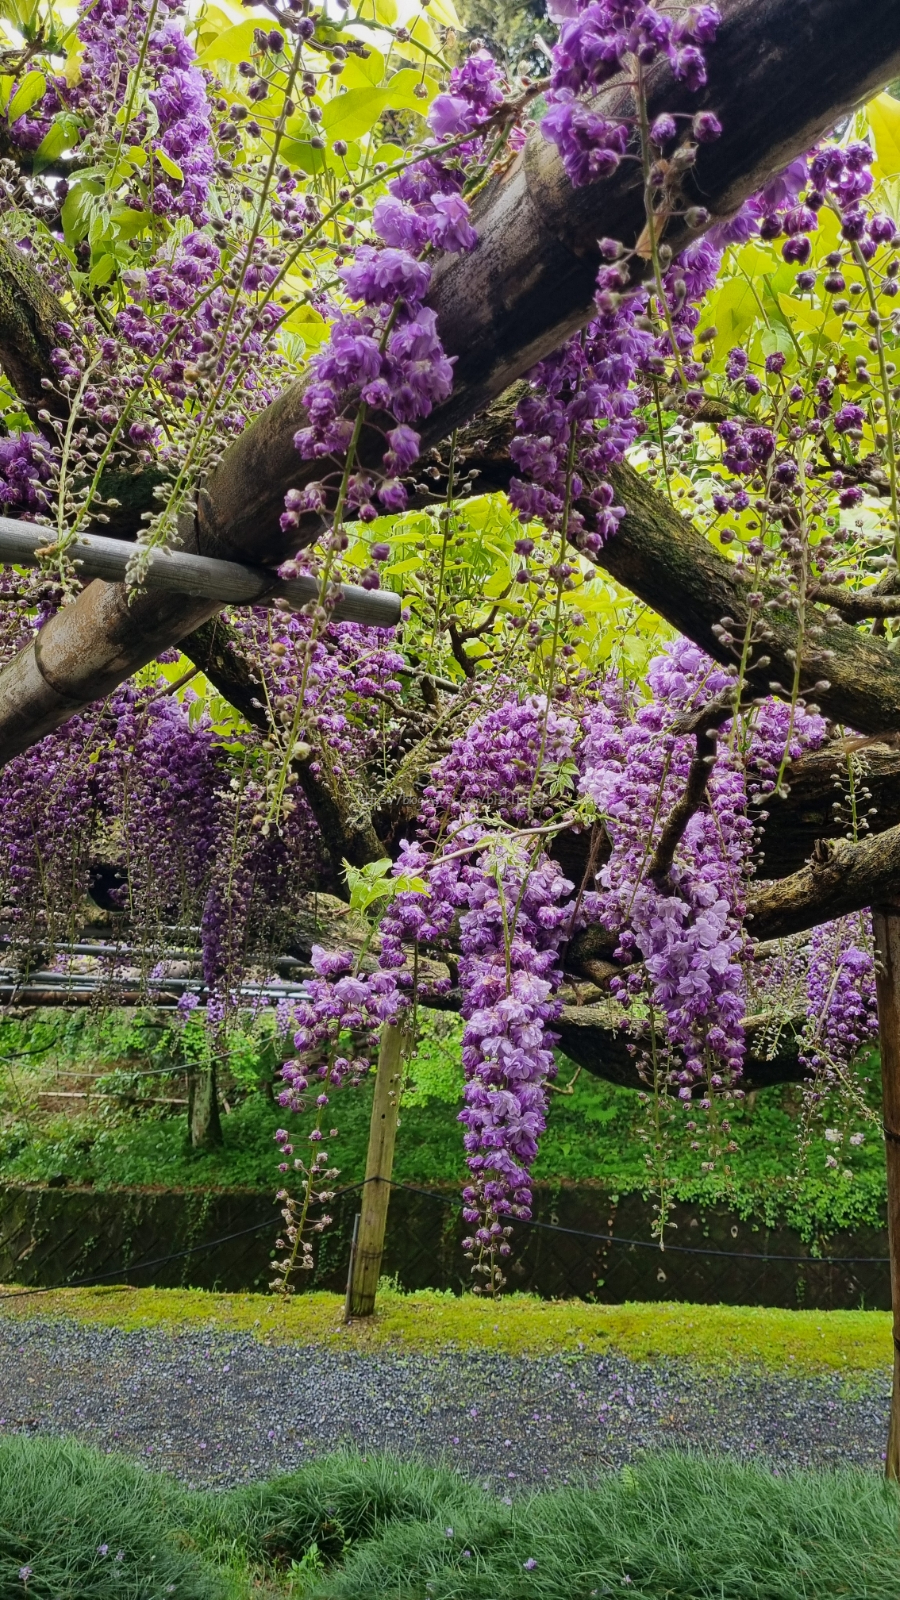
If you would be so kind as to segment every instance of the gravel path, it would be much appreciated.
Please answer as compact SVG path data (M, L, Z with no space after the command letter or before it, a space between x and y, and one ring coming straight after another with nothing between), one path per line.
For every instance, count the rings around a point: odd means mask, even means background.
M0 1436L7 1432L70 1433L99 1448L121 1449L196 1486L226 1486L288 1470L345 1442L365 1451L389 1448L458 1467L494 1487L578 1480L600 1467L618 1466L648 1447L700 1447L791 1466L851 1463L880 1468L888 1418L889 1376L851 1385L839 1377L709 1376L678 1363L637 1364L621 1357L516 1357L490 1353L372 1354L260 1343L248 1337L121 1332L72 1324L0 1321Z

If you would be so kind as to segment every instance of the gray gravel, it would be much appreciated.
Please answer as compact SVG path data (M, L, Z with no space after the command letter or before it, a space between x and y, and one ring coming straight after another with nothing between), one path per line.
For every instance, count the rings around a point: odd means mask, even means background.
M345 1442L366 1452L387 1448L456 1467L494 1487L581 1480L599 1468L621 1465L643 1450L663 1447L700 1448L769 1461L778 1466L846 1464L881 1467L888 1418L889 1375L850 1384L839 1377L709 1376L678 1362L638 1364L621 1357L517 1357L487 1353L375 1354L260 1343L249 1337L129 1333L68 1323L0 1321L0 1436L10 1432L71 1434L96 1447L122 1450L197 1486L228 1486L292 1469Z

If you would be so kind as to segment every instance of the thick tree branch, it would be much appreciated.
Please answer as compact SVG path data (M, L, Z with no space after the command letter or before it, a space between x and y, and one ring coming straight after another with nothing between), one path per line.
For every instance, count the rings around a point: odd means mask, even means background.
M900 896L900 825L857 843L844 840L820 842L807 865L795 874L764 886L749 898L747 914L750 930L759 940L777 939L807 930L824 921L890 902Z
M713 631L726 616L734 619L733 635L741 637L749 621L760 614L749 598L753 590L734 563L726 559L641 476L627 465L613 470L614 485L627 513L618 531L599 554L598 561L611 575L719 661L730 663L735 658ZM863 733L874 735L900 728L900 661L881 641L846 624L829 624L822 618L820 637L805 646L802 664L801 691L825 680L830 687L817 689L815 699L831 718ZM749 670L749 680L760 693L769 693L770 682L791 683L794 672L793 652L797 636L796 623L788 611L765 610L767 667Z
M53 380L54 374L49 352L61 342L55 331L57 324L68 320L66 310L53 292L47 288L26 254L14 245L0 240L0 366L33 420L41 408L57 415L65 415L69 407L61 395L43 387L43 379Z
M691 763L684 790L665 821L647 871L647 877L652 880L662 880L666 878L673 863L675 852L692 817L703 803L716 757L717 736L715 730L709 729L696 733L696 753Z
M636 166L625 161L612 178L572 191L554 148L536 134L518 159L484 190L475 215L481 247L466 259L440 262L433 278L432 299L445 348L457 361L454 396L428 419L422 431L427 448L486 405L591 316L599 237L606 234L633 244L644 228L643 196ZM770 174L809 148L843 115L900 72L900 11L895 0L870 0L864 28L853 0L848 0L745 0L726 0L722 25L709 58L709 81L699 96L673 81L665 64L651 77L648 109L692 113L705 108L716 111L725 129L722 139L701 147L691 193L715 215L727 215ZM0 761L6 761L208 619L217 609L142 596L129 604L123 590L94 584L46 625L39 640L0 674ZM197 536L200 552L273 565L290 552L279 526L285 491L321 468L299 463L292 437L305 420L301 385L288 391L228 449L199 502ZM630 90L613 82L601 98L606 108L628 116L635 111ZM362 464L381 453L382 438L375 428L362 441ZM689 237L673 222L668 241L675 250ZM312 519L291 543L310 542L318 526ZM845 721L863 726L848 710Z
M890 618L900 615L900 595L877 593L874 588L849 592L830 586L819 585L812 591L812 598L840 613L847 621L856 622L877 618Z
M646 1088L630 1046L641 1042L623 1028L621 1017L613 1008L602 1004L596 1005L565 1005L554 1027L560 1038L559 1048L571 1060L593 1075L622 1087L634 1089ZM802 1081L807 1074L799 1060L799 1044L793 1028L786 1028L780 1033L776 1051L771 1057L761 1049L767 1032L766 1019L751 1023L747 1031L747 1051L741 1085L746 1090L760 1089L781 1083Z

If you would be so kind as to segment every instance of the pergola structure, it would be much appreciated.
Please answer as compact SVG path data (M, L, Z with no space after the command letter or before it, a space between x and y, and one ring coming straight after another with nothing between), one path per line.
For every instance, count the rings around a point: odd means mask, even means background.
M221 648L226 625L207 626L226 603L255 603L277 591L274 567L316 538L320 521L311 515L289 536L279 527L285 493L316 473L294 450L293 435L305 422L303 382L292 386L230 445L199 495L196 517L180 525L181 554L156 560L166 579L130 596L109 565L0 672L0 765L176 644L241 712L257 723L266 718L251 674L238 653ZM573 190L555 149L536 134L511 166L491 181L472 212L480 246L472 255L439 262L430 296L444 348L456 360L454 393L421 428L426 451L458 429L458 451L480 490L505 488L511 472L512 385L591 318L601 236L636 242L646 222L641 180L626 162L613 177ZM871 836L856 845L837 838L828 810L832 780L846 760L845 744L798 761L767 826L767 881L750 901L751 928L759 940L781 938L858 909L875 906L890 1224L897 1340L890 1471L900 1471L900 909L900 658L857 621L900 612L896 572L873 595L857 596L841 622L822 606L820 636L804 645L800 686L815 683L822 711L866 740L878 810ZM900 73L900 5L890 0L737 0L726 0L706 85L698 94L673 80L664 62L649 77L649 112L713 110L725 131L714 144L702 145L685 185L687 197L719 220ZM749 617L748 586L738 570L629 467L621 467L614 484L628 515L597 560L614 578L720 662L730 659L714 630L727 614L741 630ZM32 415L44 404L59 304L14 251L0 245L0 364ZM333 858L359 864L384 857L391 843L366 810L323 788L302 761L297 773ZM563 1017L563 1048L597 1070L614 1054L609 1023L590 1006L571 1006ZM82 540L85 577L91 554L124 561L153 497L149 476L118 515L111 538ZM789 612L768 611L770 665L750 685L756 693L793 678L795 631ZM573 981L602 989L610 954L598 933L574 940L566 961ZM630 89L613 82L600 97L604 109L625 118L635 112ZM392 620L391 597L348 598L373 621ZM375 426L362 434L361 464L380 456L381 436ZM691 239L677 218L667 239L675 251ZM572 837L558 847L584 863L585 841Z

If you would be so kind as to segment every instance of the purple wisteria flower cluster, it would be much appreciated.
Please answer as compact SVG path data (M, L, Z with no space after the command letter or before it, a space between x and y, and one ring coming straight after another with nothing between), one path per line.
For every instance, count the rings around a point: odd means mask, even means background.
M895 242L898 230L891 216L864 205L876 185L871 168L876 155L868 141L856 140L845 145L823 144L806 157L798 158L745 203L733 218L709 231L715 245L742 243L757 235L767 241L784 240L780 250L784 260L805 270L812 254L811 236L818 230L818 217L824 206L832 207L839 219L841 239L857 247L863 259L870 262L881 244ZM825 258L830 271L824 285L828 293L838 294L847 286L840 271L841 251L837 251L835 261ZM811 288L817 276L801 270L797 281L801 288Z
M570 896L573 888L556 863L544 857L535 864L524 847L512 850L501 844L489 847L466 873L467 906L460 923L462 1013L466 1023L463 1037L464 1107L458 1118L465 1128L464 1144L472 1182L463 1190L464 1218L474 1230L463 1246L473 1255L484 1289L495 1292L503 1279L498 1263L509 1254L509 1218L531 1216L530 1173L546 1123L546 1083L555 1076L553 1022L559 1013L560 949L571 923Z
M337 1088L346 1080L357 1082L368 1071L381 1024L397 1020L399 1003L395 981L389 972L360 973L353 951L329 951L317 945L312 950L311 964L316 975L308 985L308 998L295 1007L293 1041L297 1056L285 1062L281 1072L287 1087L279 1094L279 1104L295 1111L304 1109L312 1079L319 1083L316 1105L323 1110L329 1103L327 1090ZM315 1128L311 1136L314 1143L322 1139L321 1129Z
M876 1040L878 1029L871 916L867 913L822 924L812 930L807 971L807 1026L803 1042L803 1059L820 1081L816 1085L816 1093L826 1093L862 1048Z
M452 364L440 343L434 311L424 304L432 276L427 254L436 251L459 253L473 250L478 243L461 190L462 168L443 159L439 147L388 184L388 193L376 201L371 222L380 244L359 246L351 262L339 269L348 299L363 304L360 312L337 311L326 348L310 363L311 381L304 397L310 424L296 433L295 446L306 459L337 457L335 472L288 495L282 525L286 532L298 525L301 512L322 510L343 476L346 480L340 505L366 521L374 520L380 507L396 513L408 505L403 479L419 456L420 438L412 425L448 397L452 387ZM494 59L481 50L451 72L449 93L435 98L428 120L439 138L476 131L503 99L500 74ZM361 407L384 429L386 446L381 473L360 469L349 456Z
M47 486L52 483L57 458L55 449L41 435L28 431L0 439L0 505L3 515L23 520L33 520L46 515L51 503L51 494Z
M571 183L579 186L613 174L628 149L633 131L630 124L606 117L592 108L589 97L634 60L646 68L661 55L668 59L674 76L696 91L706 83L706 64L701 46L714 41L721 16L715 6L708 4L693 5L676 18L655 7L635 0L566 0L551 13L561 22L560 38L554 48L548 111L540 124L545 137L557 145ZM676 121L671 115L659 129L660 143L675 137ZM698 136L713 137L720 131L713 117L697 129Z
M605 477L610 467L620 462L646 426L640 412L652 397L652 381L666 377L673 354L677 358L681 383L693 386L703 377L703 367L691 357L701 302L716 280L721 256L703 239L689 246L663 276L663 291L669 314L665 333L655 332L648 317L651 295L644 287L625 294L630 279L625 262L600 268L596 300L599 316L578 336L528 374L531 391L517 407L517 433L510 446L511 458L528 479L512 479L509 498L524 519L540 518L548 528L564 528L568 540L592 556L612 537L625 514ZM689 386L684 397L689 408L702 402L702 391ZM606 254L615 257L621 252L615 242L606 241Z

